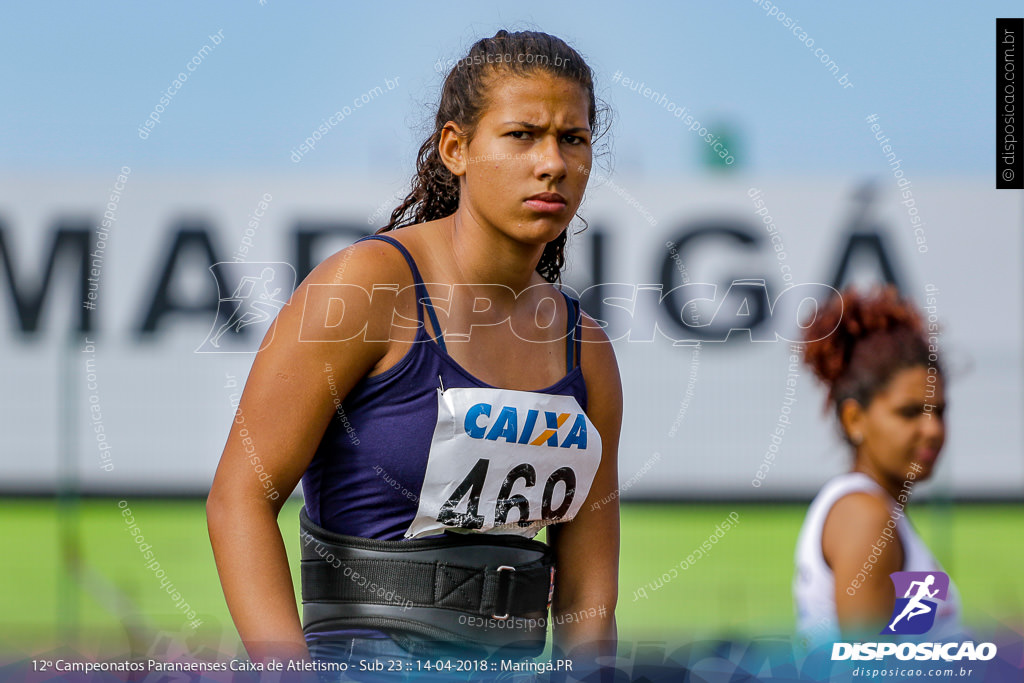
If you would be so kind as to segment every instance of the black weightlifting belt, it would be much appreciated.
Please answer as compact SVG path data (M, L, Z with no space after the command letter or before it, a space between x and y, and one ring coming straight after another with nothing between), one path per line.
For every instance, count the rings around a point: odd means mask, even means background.
M536 656L545 648L548 601L553 578L553 553L547 544L515 536L447 533L442 538L399 541L383 541L336 534L312 524L304 508L300 511L301 575L304 633L362 627L387 632L399 645L416 655L436 654L439 647L451 646L485 656L499 649L510 656Z

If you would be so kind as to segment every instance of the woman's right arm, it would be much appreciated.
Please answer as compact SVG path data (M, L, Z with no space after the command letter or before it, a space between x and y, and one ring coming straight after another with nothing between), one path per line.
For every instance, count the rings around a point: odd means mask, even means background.
M391 309L370 311L369 297L361 294L394 271L392 249L375 241L352 246L321 263L300 286L279 313L252 365L206 504L208 528L218 571L232 619L253 662L276 658L308 658L283 540L277 522L279 511L309 465L335 409L331 389L341 398L379 363L388 351L389 341L365 341L390 339ZM271 500L265 482L281 495ZM333 385L329 385L325 371L329 362Z

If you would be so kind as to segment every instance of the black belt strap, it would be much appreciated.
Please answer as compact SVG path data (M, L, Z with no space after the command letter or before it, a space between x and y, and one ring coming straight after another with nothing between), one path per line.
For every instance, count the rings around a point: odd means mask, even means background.
M554 571L554 551L544 543L511 535L445 533L441 537L387 541L341 535L312 524L304 508L300 512L302 571L303 629L307 634L340 629L369 628L384 630L405 649L418 654L429 654L441 642L467 650L515 652L523 656L536 656L545 648L546 618Z
M442 607L498 618L546 611L551 577L550 565L536 562L521 566L485 567L469 567L440 562L346 559L337 566L320 560L303 561L301 569L303 602L357 602L367 604L399 604ZM395 594L390 600L385 598L390 593Z

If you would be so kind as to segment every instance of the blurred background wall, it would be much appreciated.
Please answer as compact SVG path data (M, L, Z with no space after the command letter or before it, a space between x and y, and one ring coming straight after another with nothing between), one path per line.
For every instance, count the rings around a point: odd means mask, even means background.
M599 95L615 113L582 212L590 227L573 224L566 280L615 339L626 395L620 470L623 501L710 502L718 508L624 508L624 595L649 578L636 559L661 553L651 531L687 534L668 543L672 557L697 544L737 504L753 520L775 501L791 501L776 542L746 526L767 559L757 579L743 574L744 556L723 550L688 583L666 588L665 599L622 606L627 636L649 628L787 628L792 547L804 507L823 481L849 465L818 388L805 368L791 363L800 299L840 285L891 282L941 321L939 340L948 371L949 437L938 473L919 495L938 503L1005 501L1016 518L1024 488L1022 440L1022 204L1019 192L994 190L994 19L1019 11L1010 1L961 8L932 4L704 3L559 3L539 12L490 2L446 8L406 2L359 6L258 0L214 7L200 2L12 5L3 10L0 70L0 378L0 492L41 498L3 503L3 530L14 550L0 565L8 582L43 580L45 605L8 593L4 630L21 649L74 642L74 624L104 625L103 638L136 637L139 620L174 631L184 617L162 601L120 525L117 501L150 508L150 536L162 533L165 562L176 562L182 593L224 633L231 634L202 527L201 507L264 324L210 341L231 311L231 283L269 267L283 298L319 260L381 226L404 195L444 72L477 40L501 28L546 30L571 42L594 67ZM925 527L944 562L960 562L969 609L1019 616L1022 586L989 545L955 542L988 526L988 507L957 528L946 506ZM683 309L678 288L687 283L713 284L712 295ZM41 578L26 559L42 547L58 558ZM187 515L145 499L153 496L189 496ZM103 568L103 557L122 557L131 569Z

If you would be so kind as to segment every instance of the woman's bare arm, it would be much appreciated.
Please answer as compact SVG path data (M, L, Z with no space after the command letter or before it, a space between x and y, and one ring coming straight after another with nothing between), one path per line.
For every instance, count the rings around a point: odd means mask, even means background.
M618 490L618 471L617 456L622 413L622 396L620 376L612 347L605 334L590 318L585 316L582 352L582 366L587 387L588 404L587 414L599 432L602 442L602 459L587 499L573 521L549 527L549 533L556 557L556 579L552 611L554 645L564 656L574 652L585 664L600 656L615 656L616 629L614 616L618 593L619 523ZM609 503L594 503L610 497Z
M283 540L277 522L279 511L309 465L335 409L325 371L329 362L336 396L342 397L388 353L389 341L368 342L364 339L389 340L392 309L370 311L369 298L361 295L360 288L370 291L374 282L383 282L403 264L392 248L376 242L358 244L327 259L300 286L280 312L252 366L207 501L208 530L228 608L251 659L308 658ZM268 482L280 495L272 500L263 482ZM371 334L362 334L369 320Z

